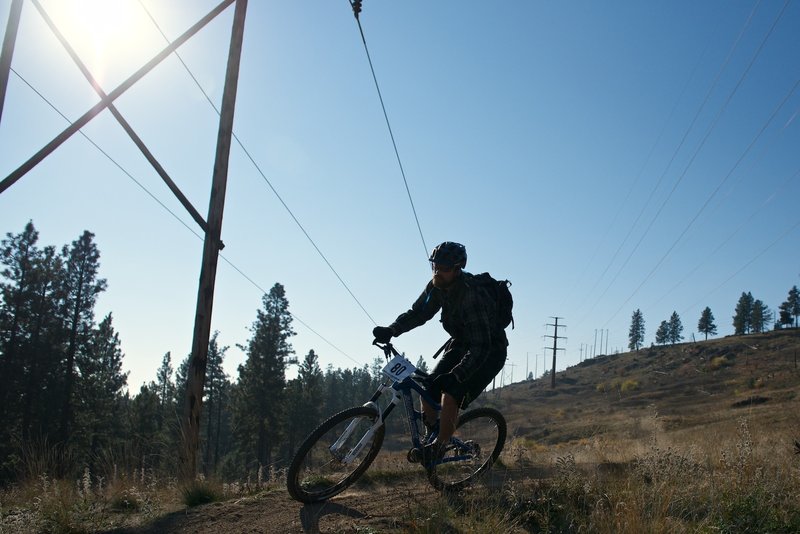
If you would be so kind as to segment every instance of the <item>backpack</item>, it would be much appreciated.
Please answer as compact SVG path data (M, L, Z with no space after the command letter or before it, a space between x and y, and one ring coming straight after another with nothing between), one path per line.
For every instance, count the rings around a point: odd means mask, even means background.
M511 325L514 329L514 323L512 310L513 308L513 298L509 288L512 284L507 280L496 280L488 273L482 273L473 276L474 281L487 288L489 294L493 296L497 304L497 323L504 329Z

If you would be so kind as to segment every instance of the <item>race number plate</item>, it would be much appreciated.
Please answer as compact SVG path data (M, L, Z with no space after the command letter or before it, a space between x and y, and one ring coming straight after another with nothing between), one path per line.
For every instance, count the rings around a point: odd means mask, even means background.
M402 381L413 373L417 368L409 361L401 356L397 355L381 370L385 375L397 381Z

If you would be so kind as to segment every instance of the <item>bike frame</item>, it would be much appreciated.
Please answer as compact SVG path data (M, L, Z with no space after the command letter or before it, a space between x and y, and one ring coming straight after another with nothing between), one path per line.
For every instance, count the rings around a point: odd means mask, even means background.
M417 370L414 374L400 381L396 381L388 378L378 388L368 402L364 406L373 408L379 415L378 419L353 448L345 455L339 454L339 450L347 441L357 426L357 421L351 422L336 442L329 448L332 454L347 464L351 463L368 443L371 443L373 434L384 422L397 405L402 403L405 408L407 421L411 430L411 441L414 448L421 449L424 444L418 428L418 422L423 420L422 412L414 407L412 391L416 392L439 413L442 407L415 378L427 378L427 374ZM381 411L377 401L387 391L391 393L392 397L387 406ZM390 343L379 345L375 344L383 349L388 361L390 354L399 355ZM469 459L471 455L465 454L444 459L438 462L444 463ZM452 442L462 450L468 451L472 448L467 446L460 439L453 437ZM438 433L434 432L428 438L428 442L432 442Z

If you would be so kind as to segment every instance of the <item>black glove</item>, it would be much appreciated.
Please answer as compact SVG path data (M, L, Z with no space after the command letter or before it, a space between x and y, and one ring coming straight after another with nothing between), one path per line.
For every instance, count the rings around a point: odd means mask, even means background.
M390 327L376 326L373 330L373 335L376 341L380 343L388 343L394 335L394 330Z
M456 376L452 372L448 372L440 375L434 378L433 383L435 387L442 391L447 392L451 391L461 383Z

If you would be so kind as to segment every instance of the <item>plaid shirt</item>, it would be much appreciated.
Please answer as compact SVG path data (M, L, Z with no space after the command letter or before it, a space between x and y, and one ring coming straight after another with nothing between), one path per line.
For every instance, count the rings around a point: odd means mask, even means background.
M507 347L508 343L504 330L496 326L496 302L484 287L472 282L474 276L464 271L452 287L446 290L434 287L432 281L428 283L425 289L409 310L400 315L391 326L397 336L427 322L441 309L441 323L452 339L452 345L457 344L466 349L463 360L451 370L461 382L477 370L490 356L494 349Z

